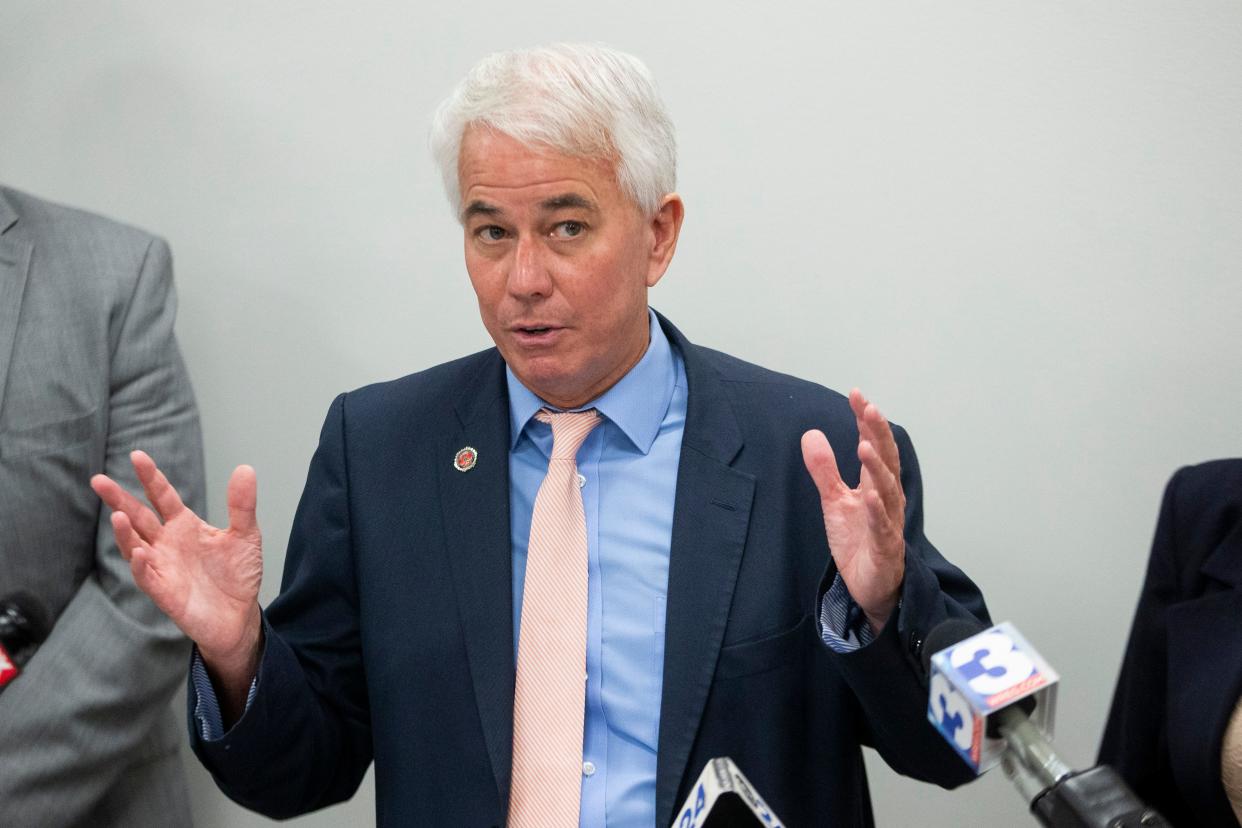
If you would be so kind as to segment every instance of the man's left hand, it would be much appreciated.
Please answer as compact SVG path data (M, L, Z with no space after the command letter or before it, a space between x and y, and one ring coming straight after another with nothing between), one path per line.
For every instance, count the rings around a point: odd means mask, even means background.
M850 394L849 403L857 421L859 440L857 452L862 468L858 488L850 488L842 480L832 448L822 431L810 430L802 436L801 445L805 464L819 491L829 547L841 577L852 598L863 611L874 632L878 634L888 620L897 602L904 573L904 535L905 497L901 486L899 454L888 420L855 388Z

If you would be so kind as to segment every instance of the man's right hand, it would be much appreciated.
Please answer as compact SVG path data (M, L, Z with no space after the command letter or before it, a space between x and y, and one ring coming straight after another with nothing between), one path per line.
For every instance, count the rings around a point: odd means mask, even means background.
M177 492L147 454L135 450L130 457L152 510L104 474L91 478L92 488L113 511L111 520L118 547L130 566L136 583L196 645L214 681L226 720L235 721L244 709L246 695L257 668L262 627L258 596L262 573L261 535L256 519L256 476L251 466L237 466L228 482L227 499L230 524L226 530L211 526L185 506Z

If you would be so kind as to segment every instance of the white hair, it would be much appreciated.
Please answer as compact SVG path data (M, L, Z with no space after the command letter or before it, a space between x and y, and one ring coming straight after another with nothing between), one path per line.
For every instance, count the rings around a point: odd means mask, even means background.
M612 161L619 186L646 214L654 215L663 196L675 190L676 156L674 129L648 68L634 56L596 44L557 44L546 47L494 53L477 64L438 108L431 124L430 147L455 214L460 215L461 201L457 162L463 136L469 126L482 126L503 133L530 147L544 147L566 155Z

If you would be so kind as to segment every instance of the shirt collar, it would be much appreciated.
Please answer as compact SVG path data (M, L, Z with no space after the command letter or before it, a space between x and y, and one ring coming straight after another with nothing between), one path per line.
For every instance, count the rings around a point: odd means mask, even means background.
M619 381L599 397L581 406L579 410L595 408L607 419L615 424L644 456L650 451L671 402L675 380L675 368L672 349L653 312L648 309L650 340L645 355ZM506 365L511 425L511 451L515 448L519 439L537 411L543 407L555 408L541 399L521 383Z

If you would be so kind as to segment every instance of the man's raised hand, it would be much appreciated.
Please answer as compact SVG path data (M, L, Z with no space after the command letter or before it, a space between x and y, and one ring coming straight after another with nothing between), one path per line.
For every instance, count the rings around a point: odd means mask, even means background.
M229 479L227 497L230 526L224 530L211 526L183 504L178 493L148 455L136 450L130 457L151 509L107 476L98 474L91 479L92 488L113 511L111 520L118 547L130 565L136 584L196 643L219 686L230 689L239 681L247 686L257 664L261 624L258 596L262 573L261 534L255 518L256 480L253 468L240 465Z
M834 453L824 434L816 429L802 435L801 445L805 464L819 491L828 542L840 575L852 598L864 612L873 630L878 633L887 621L897 602L904 573L904 535L905 497L901 486L899 454L889 423L857 388L850 393L849 402L858 424L859 442L857 451L862 467L858 488L849 488L841 478Z

